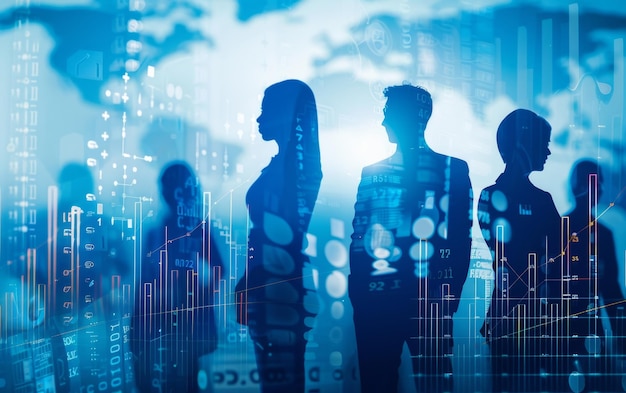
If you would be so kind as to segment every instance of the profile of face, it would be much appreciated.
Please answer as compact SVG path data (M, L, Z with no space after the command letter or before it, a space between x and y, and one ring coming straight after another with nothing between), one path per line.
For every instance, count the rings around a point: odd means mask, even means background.
M387 99L386 105L383 110L384 117L381 124L385 129L387 133L389 142L395 144L399 143L398 135L408 128L408 125L406 119L402 119L402 113L398 109L398 105L391 99Z
M416 147L423 138L423 133L432 111L432 102L430 94L424 88L408 85L403 85L399 86L392 86L385 89L384 93L387 98L386 104L383 110L384 117L381 124L385 129L387 133L389 142L397 144L401 147Z
M596 175L597 187L598 185L597 194L597 198L594 198L594 201L600 198L602 194L602 189L603 177L601 169L597 162L589 159L585 159L576 163L573 167L570 176L570 188L576 200L587 200L589 195L590 179L592 175Z
M256 120L258 124L259 131L264 141L275 141L280 144L287 138L290 130L292 119L289 112L286 109L288 103L285 95L281 94L279 89L274 89L268 88L263 98L261 108L261 113Z
M531 171L541 171L544 169L548 156L552 154L549 148L550 136L550 131L546 134L539 134L539 141L536 145L532 144L531 152L527 153L530 157L531 167Z
M265 141L275 141L279 148L279 155L307 161L304 166L311 170L317 167L319 170L319 153L317 113L314 95L310 87L300 80L288 79L276 83L268 87L265 91L261 106L261 113L257 119L260 134ZM296 155L295 150L301 150Z
M531 111L523 109L518 109L508 114L498 127L497 136L497 142L499 151L505 164L519 167L524 173L528 174L533 171L543 171L548 157L551 153L549 147L551 132L551 125L543 118Z

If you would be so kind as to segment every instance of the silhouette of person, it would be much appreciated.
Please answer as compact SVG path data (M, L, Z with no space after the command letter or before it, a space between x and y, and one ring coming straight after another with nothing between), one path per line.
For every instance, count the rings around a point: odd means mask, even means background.
M607 375L613 375L607 357L607 346L605 340L605 328L600 317L602 308L606 309L613 335L618 337L619 350L623 353L623 338L624 334L623 317L624 297L618 284L618 264L612 232L604 225L597 221L597 204L602 194L603 177L600 166L595 161L586 159L578 162L573 166L570 177L571 191L575 200L575 206L566 216L569 221L569 241L566 249L568 262L565 266L564 277L569 279L566 285L569 296L565 297L567 314L564 339L559 346L567 357L559 371L562 376L560 388L564 391L586 392L597 391L614 391L616 386L621 386L621 375L618 380Z
M397 145L396 152L389 157L363 169L356 200L350 256L349 294L354 311L354 321L362 392L393 392L397 390L398 373L403 345L407 344L412 356L417 391L451 392L453 387L451 358L452 348L452 317L459 305L460 296L469 268L471 244L470 234L473 198L467 163L461 160L431 151L424 138L425 128L432 112L432 100L429 92L420 87L403 85L388 87L383 93L387 97L383 123L390 142Z
M492 254L496 281L485 323L481 331L487 338L491 353L493 390L498 392L515 391L538 391L540 386L546 388L550 382L545 377L551 368L549 359L540 355L554 354L549 346L547 334L554 335L554 326L541 320L541 316L558 317L546 302L552 296L559 296L558 279L547 281L550 270L558 272L559 259L550 267L550 262L560 254L560 217L550 194L534 186L529 179L530 172L543 170L547 157L551 154L549 148L551 126L546 120L529 110L519 109L512 112L503 119L497 130L497 146L506 167L494 184L481 191L478 207L478 218L483 236Z
M317 197L322 177L318 136L317 112L313 92L305 83L297 80L286 80L269 86L265 91L260 115L257 119L260 134L265 141L275 141L278 146L278 152L247 192L246 199L251 227L248 239L248 257L246 271L236 287L237 302L242 306L238 311L238 322L247 326L254 345L262 392L304 392L305 385L304 356L306 345L306 334L311 328L311 320L316 312L309 300L314 295L305 287L302 275L304 266L310 261L303 251L303 242Z
M53 340L58 336L62 337L62 346L54 345L55 350L61 350L61 356L55 356L56 386L60 392L94 388L112 382L102 378L115 370L119 373L115 382L118 388L123 389L132 385L125 372L131 366L125 363L122 321L122 279L128 271L124 258L123 246L112 232L110 221L104 214L103 204L97 201L92 173L88 166L78 163L69 163L63 167L59 175L56 214L51 212L49 216L49 245L54 251L49 262L49 275L52 279L49 299L49 319ZM115 361L115 368L111 368L111 361ZM113 332L118 339L111 340Z
M137 388L143 392L195 392L200 390L197 382L200 369L199 357L214 352L217 346L217 329L212 307L213 283L220 274L223 265L212 238L207 235L207 222L209 218L205 215L202 190L197 177L187 163L175 160L166 166L160 175L160 191L167 208L158 224L149 230L145 242L145 250L136 287L135 308L132 324L132 347L135 357Z

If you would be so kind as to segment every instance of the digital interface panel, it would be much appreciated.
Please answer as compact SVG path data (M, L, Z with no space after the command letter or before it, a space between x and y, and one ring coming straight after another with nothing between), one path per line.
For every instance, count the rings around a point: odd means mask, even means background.
M382 367L366 362L364 354L398 334L392 321L405 314L408 336L391 359L398 362L397 391L487 392L504 390L566 392L625 392L626 219L624 142L626 8L618 1L473 1L161 0L11 0L0 6L0 134L2 150L0 177L0 392L90 392L170 391L175 387L208 392L255 392L273 386L297 386L304 392L354 392L362 388L365 363L374 377L384 381ZM430 92L432 111L421 142L437 154L396 163L396 144L406 143L389 133L393 100L386 86L418 85ZM534 112L551 126L543 147L518 135L508 151L498 135L504 118L519 107ZM523 177L506 179L515 162L509 154L520 154L530 163ZM291 121L289 143L269 132ZM295 78L277 93L267 87ZM272 114L273 104L293 113ZM513 128L535 129L519 119Z

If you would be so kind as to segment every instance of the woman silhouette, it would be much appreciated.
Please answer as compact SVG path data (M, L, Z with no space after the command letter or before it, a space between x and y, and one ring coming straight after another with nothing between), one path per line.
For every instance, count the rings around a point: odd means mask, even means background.
M302 271L308 259L303 253L303 239L308 227L322 178L320 160L315 99L311 90L305 83L295 80L286 80L273 85L266 89L262 104L262 113L257 119L260 134L264 140L277 142L279 150L249 189L246 198L251 226L248 241L248 259L246 271L236 288L237 301L241 306L238 311L238 321L247 326L254 342L262 392L303 392L305 383L304 370L305 334L310 328L308 319L314 316L315 309L305 304L310 297L303 284Z
M530 392L550 388L555 381L547 379L552 366L548 360L548 354L553 354L554 339L549 336L556 328L546 322L544 316L549 315L552 321L558 321L558 315L547 313L552 303L558 301L560 292L557 267L560 263L560 217L550 194L536 187L528 177L533 171L542 171L550 153L551 125L543 118L528 109L517 109L506 116L499 125L496 136L498 148L506 167L494 184L481 191L478 207L478 217L483 236L491 251L496 279L495 286L485 323L481 331L486 337L491 350L492 364L493 391L517 391Z

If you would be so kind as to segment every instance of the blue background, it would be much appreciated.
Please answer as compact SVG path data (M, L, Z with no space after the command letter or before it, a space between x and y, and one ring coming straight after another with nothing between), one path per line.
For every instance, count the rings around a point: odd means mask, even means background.
M3 272L1 339L13 334L9 300L24 297L22 279L27 249L38 250L39 263L46 263L45 223L48 188L55 185L60 169L70 161L89 164L106 214L136 226L135 202L142 203L142 221L160 209L157 179L162 166L174 159L185 159L197 172L205 191L210 192L212 229L226 267L216 306L221 342L217 351L204 359L207 380L213 380L215 391L255 391L254 355L244 329L235 323L232 291L244 268L247 230L244 193L277 149L259 138L256 123L264 88L280 80L295 78L310 84L316 96L324 177L309 232L309 248L314 268L304 274L318 290L320 310L307 353L308 391L351 392L358 388L357 367L350 303L347 296L348 252L353 206L361 168L393 152L382 127L383 87L407 81L428 88L435 104L425 137L434 150L468 161L474 193L492 183L503 168L495 143L496 127L505 115L517 107L532 109L552 123L551 155L543 171L530 176L535 185L551 193L561 215L573 207L568 185L571 166L580 158L597 158L606 174L599 218L613 230L619 264L619 282L624 287L626 243L626 201L622 195L626 173L624 129L624 39L626 10L621 1L469 1L299 0L125 1L39 1L11 0L0 5L0 157L0 189ZM475 220L472 264L455 325L455 391L489 391L487 348L479 332L493 285L490 258ZM402 391L411 392L410 367L402 363ZM124 238L131 245L138 239Z

